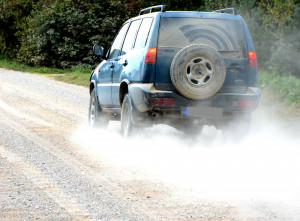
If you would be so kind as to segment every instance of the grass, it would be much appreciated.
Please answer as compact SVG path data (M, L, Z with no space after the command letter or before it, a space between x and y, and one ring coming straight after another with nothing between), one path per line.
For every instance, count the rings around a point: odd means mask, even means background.
M264 71L260 71L259 78L260 83L259 87L262 91L261 99L258 108L254 113L257 119L266 120L270 122L276 121L275 122L287 131L292 134L299 134L300 130L300 79L296 77L292 76L281 76L275 73L268 72Z
M271 91L285 102L293 106L299 107L300 109L300 78L298 78L294 76L281 76L278 74L274 72L261 71L259 77L260 87L263 91L267 90Z
M89 79L91 71L90 69L87 69L81 66L75 66L70 69L60 69L56 68L40 67L33 67L13 60L7 59L2 56L0 56L0 67L12 70L25 72L45 75L50 77L56 80L64 82L78 85L88 87L89 85Z
M67 83L74 84L86 87L89 87L90 79L90 74L92 70L90 69L86 69L79 66L73 66L71 70L67 70L67 73L55 75L49 76L56 80L62 81Z

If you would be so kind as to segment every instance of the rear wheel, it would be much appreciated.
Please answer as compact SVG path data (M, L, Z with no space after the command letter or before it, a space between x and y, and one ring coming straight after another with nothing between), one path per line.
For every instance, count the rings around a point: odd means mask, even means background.
M95 128L105 128L108 126L109 120L108 116L105 114L104 114L102 109L100 106L97 98L95 89L93 89L91 93L90 99L89 110L89 123L90 127Z
M123 136L124 137L126 138L131 136L135 130L136 127L135 126L133 123L132 119L133 115L133 109L134 107L130 98L128 94L126 94L123 101L121 112L121 132Z

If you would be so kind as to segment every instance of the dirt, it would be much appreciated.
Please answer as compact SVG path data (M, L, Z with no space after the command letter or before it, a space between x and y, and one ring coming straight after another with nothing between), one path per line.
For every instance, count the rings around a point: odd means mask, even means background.
M89 93L87 88L67 84L55 81L43 76L0 69L0 210L0 220L154 220L295 220L300 217L294 211L286 213L281 211L285 208L279 204L273 205L264 201L254 200L230 200L220 197L209 197L205 194L199 193L190 187L183 188L165 179L141 166L143 162L136 158L142 156L145 152L141 151L139 155L134 155L131 148L138 148L146 143L162 141L143 137L133 141L125 141L119 134L119 122L112 122L106 134L108 139L101 140L97 133L106 133L97 131L88 132L85 126L87 120ZM161 128L159 134L170 133L184 140L176 130ZM122 150L113 143L124 144L129 143L133 146L124 151L125 145ZM131 156L132 165L119 160L123 156ZM158 156L154 155L149 159L149 165L155 164ZM91 150L91 146L98 148L97 154ZM153 148L153 153L159 155L159 151ZM222 183L222 177L217 181ZM90 140L95 140L91 145ZM81 135L88 133L86 137ZM150 149L147 155L151 155Z

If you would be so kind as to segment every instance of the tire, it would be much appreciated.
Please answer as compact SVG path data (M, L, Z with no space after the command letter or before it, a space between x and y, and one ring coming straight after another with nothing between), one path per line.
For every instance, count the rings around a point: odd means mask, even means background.
M105 128L108 126L109 120L108 116L105 114L103 112L99 104L96 93L95 89L93 89L91 93L89 107L89 116L88 114L89 123L90 127L95 128Z
M220 90L225 80L226 74L226 66L223 58L220 53L210 46L197 44L193 44L182 49L175 55L171 64L170 70L170 74L171 80L175 88L184 96L190 99L197 100L202 100L208 98L212 96Z
M124 138L126 138L132 136L136 128L134 124L133 123L132 116L133 118L134 107L133 105L130 97L129 94L126 94L123 101L122 105L121 114L121 132Z

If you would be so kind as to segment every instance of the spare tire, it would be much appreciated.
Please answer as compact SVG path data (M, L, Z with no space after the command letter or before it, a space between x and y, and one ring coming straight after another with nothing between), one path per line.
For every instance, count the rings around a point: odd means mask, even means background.
M175 56L171 64L170 70L170 74L171 80L175 88L184 96L190 99L199 100L205 99L210 97L219 91L223 84L226 76L226 68L224 60L220 53L210 46L198 44L194 44L186 47L180 50Z

